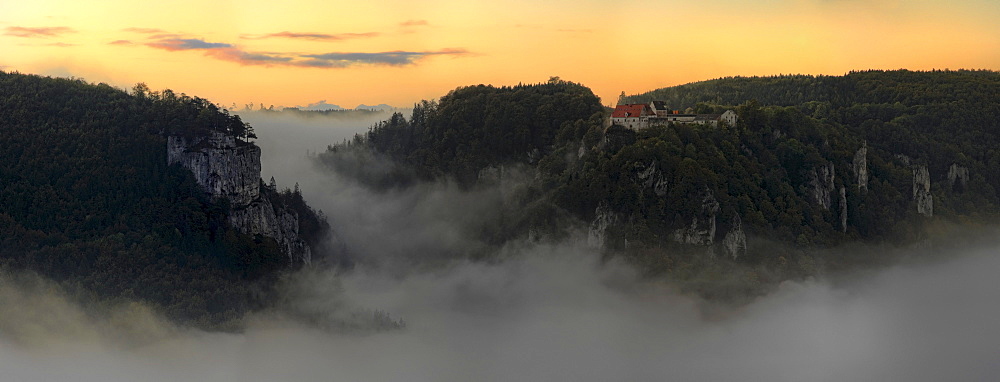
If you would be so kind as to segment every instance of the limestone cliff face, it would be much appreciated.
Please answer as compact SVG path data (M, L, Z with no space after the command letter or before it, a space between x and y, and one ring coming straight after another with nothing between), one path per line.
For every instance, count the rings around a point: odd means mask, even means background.
M916 204L917 212L922 215L929 217L933 216L933 197L930 192L931 186L929 172L926 166L918 166L913 168L913 198Z
M311 262L311 248L298 236L299 220L294 211L276 207L266 198L262 197L260 188L261 182L260 176L261 166L260 160L261 150L255 144L237 142L234 138L216 133L209 137L187 139L176 135L168 137L167 151L169 164L177 163L190 170L203 190L214 198L226 198L230 201L231 209L229 220L233 227L245 233L273 238L289 257L292 264L307 264Z
M839 190L840 219L841 231L842 233L846 233L847 229L848 201L847 203L846 187L840 187Z
M215 133L211 137L191 140L176 136L168 137L168 164L178 163L192 171L198 183L207 192L215 197L227 197L234 206L244 206L259 197L260 173L260 148L253 144L237 145L233 137Z
M742 223L740 216L737 213L734 217L730 231L726 234L722 242L726 252L726 254L735 259L745 254L747 250L747 241L746 236L743 230Z
M957 163L950 166L947 176L949 182L949 186L954 190L964 191L967 185L969 176L969 169L963 166L959 166Z
M604 248L607 238L607 231L609 227L616 223L617 217L606 203L602 203L596 208L594 221L590 224L587 241L589 247L601 249Z
M714 243L716 232L716 216L720 208L719 204L710 189L706 188L703 193L702 204L697 214L693 216L691 224L687 227L679 229L674 232L674 240L681 243L697 245L709 246Z
M858 149L853 158L853 172L857 177L858 189L862 191L867 191L868 187L867 149L867 144L865 144L860 148Z
M651 162L646 168L641 170L638 174L638 178L643 182L644 187L652 189L656 195L661 197L667 195L669 182L658 169L655 162Z
M813 201L819 205L825 210L831 209L831 195L834 191L835 184L834 182L835 170L833 162L828 164L814 168L809 172L810 178L809 185Z

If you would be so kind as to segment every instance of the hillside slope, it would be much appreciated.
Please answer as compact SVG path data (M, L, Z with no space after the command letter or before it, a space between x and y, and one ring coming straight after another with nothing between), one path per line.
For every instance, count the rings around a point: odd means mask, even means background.
M0 262L10 269L34 271L69 285L79 285L81 294L93 294L102 299L130 299L152 303L174 319L203 326L221 325L267 303L268 287L281 270L288 268L290 260L274 239L237 230L230 223L230 199L212 198L187 167L168 165L167 136L197 139L214 134L230 137L241 146L252 147L253 129L205 100L171 92L151 92L141 84L130 93L105 85L92 85L79 80L52 78L0 72L0 232ZM321 224L297 194L264 188L263 195L277 205L294 207L303 222ZM259 181L259 162L256 178L248 180L255 187ZM319 235L316 229L302 229L312 235ZM318 243L318 237L308 237L310 244Z
M524 144L509 135L530 125L518 120L502 121L492 128L494 138L482 150L441 161L421 161L419 153L446 143L451 147L482 147L479 129L507 105L478 102L488 97L465 88L452 92L440 105L470 105L459 113L448 107L432 108L432 118L421 119L423 107L415 109L416 123L396 117L354 141L370 152L444 176L456 175L455 163L478 163L464 177L489 184L481 169L512 162L526 164L535 172L500 220L498 232L485 233L501 241L516 237L562 237L569 229L565 216L575 217L577 226L588 232L588 242L614 255L626 256L650 274L666 274L677 280L698 280L706 273L725 274L741 269L743 279L766 285L839 267L853 260L820 254L826 249L852 243L905 243L921 240L941 223L994 222L1000 213L1000 123L1000 73L982 71L932 72L872 71L837 77L790 76L722 79L658 90L627 98L626 102L666 101L668 108L709 114L734 109L740 118L735 126L672 124L637 131L605 124L607 113L566 113L546 125L547 140ZM498 161L489 149L508 146L511 153L539 152L536 160ZM383 137L404 137L420 145L384 145ZM330 164L345 147L334 147L319 159ZM393 126L432 125L434 133ZM526 85L526 93L557 84ZM475 88L478 93L501 93L503 89ZM515 106L522 101L516 93L507 101ZM463 123L428 123L424 121L463 121Z

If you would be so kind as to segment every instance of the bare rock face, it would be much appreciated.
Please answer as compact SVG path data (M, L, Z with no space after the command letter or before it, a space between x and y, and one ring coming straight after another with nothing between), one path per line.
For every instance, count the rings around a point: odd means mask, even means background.
M840 200L839 198L840 212L840 217L841 229L842 233L846 233L847 229L847 219L848 207L845 187L840 187L839 192Z
M252 144L237 145L235 138L214 132L211 137L191 140L176 136L168 137L168 164L178 163L192 171L198 183L204 191L216 197L227 197L234 206L246 205L259 197L260 173L260 148Z
M810 171L810 179L809 184L812 198L814 202L821 206L824 210L828 210L831 206L831 194L833 193L835 185L834 182L835 170L833 162L828 164L815 168Z
M687 227L679 229L674 232L674 240L681 243L706 246L713 245L716 232L716 216L720 208L720 206L710 189L706 188L703 193L702 203L699 212L692 219L691 224Z
M311 249L304 241L299 238L299 231L298 216L293 210L277 209L267 199L258 199L243 208L234 209L229 216L229 222L243 232L254 235L260 235L273 238L277 241L279 246L288 255L291 263L311 264Z
M638 173L638 178L644 181L643 183L644 187L653 189L654 193L658 196L665 196L668 191L668 182L663 175L658 169L655 162L651 162L647 167Z
M853 173L857 176L858 190L867 191L868 187L868 178L867 155L867 144L865 143L862 147L858 149L854 156L853 163Z
M744 233L740 216L736 214L732 223L732 227L728 233L725 236L722 242L727 255L728 255L735 259L745 254L747 249L747 242L745 233Z
M948 177L949 185L952 189L956 189L957 186L959 190L965 190L968 182L969 174L969 169L966 167L960 166L957 164L952 164L949 169L947 176Z
M588 237L587 241L589 247L600 249L604 248L607 238L607 229L618 221L617 217L611 209L606 203L601 203L595 210L595 219L590 225L588 232Z
M168 136L168 164L177 163L190 170L203 190L214 198L226 198L230 201L231 209L229 220L232 226L244 233L269 237L274 239L289 257L292 264L300 263L307 264L311 262L311 249L298 235L298 216L292 211L283 209L277 210L268 199L261 197L260 189L261 179L260 148L254 144L237 142L233 137L214 132L211 137L195 138L190 139L177 136Z
M913 198L916 203L917 212L922 215L929 217L933 216L933 197L930 192L931 186L929 172L926 166L922 165L913 168Z

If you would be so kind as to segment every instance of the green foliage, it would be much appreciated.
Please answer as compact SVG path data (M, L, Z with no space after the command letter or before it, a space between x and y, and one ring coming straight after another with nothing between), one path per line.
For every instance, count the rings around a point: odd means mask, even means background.
M607 116L585 88L559 82L515 88L472 87L456 89L438 103L426 102L417 105L409 122L398 114L348 144L332 147L321 159L333 168L348 169L346 157L390 164L376 178L384 185L405 186L407 169L416 169L421 177L453 176L474 184L478 169L511 162L532 165L536 173L511 202L496 231L487 235L502 240L526 234L559 236L569 220L584 228L595 219L599 207L610 209L617 218L606 231L606 246L650 274L668 275L688 289L709 297L744 298L787 279L879 260L843 259L821 249L858 242L901 242L916 238L941 221L995 221L1000 213L997 201L1000 179L1000 73L985 71L868 71L839 76L787 76L719 79L663 89L622 99L629 104L663 99L671 108L712 114L734 109L739 117L736 126L672 124L635 131L618 126L604 127ZM714 254L738 217L749 238L747 254L734 261L705 253L714 249L678 244L674 234L690 225L703 211L707 193L718 203ZM918 216L912 194L914 166L925 165L931 173L934 219ZM867 184L862 186L853 165L856 152L866 146ZM970 169L968 182L952 184L947 175L952 164ZM833 183L820 182L820 172L833 168ZM845 191L846 215L841 211L840 188ZM824 189L829 195L829 208L820 204ZM546 92L560 86L561 95Z
M33 270L51 278L80 285L106 298L132 298L158 305L171 318L204 326L219 325L265 303L269 281L288 263L272 239L244 235L227 226L228 205L211 201L198 187L189 171L179 166L167 166L165 135L197 135L216 130L244 140L254 138L251 127L205 100L175 94L170 91L152 92L143 84L136 85L131 94L104 84L92 85L79 80L49 78L0 72L0 233L0 263L10 267ZM301 197L283 196L293 208L302 209ZM309 219L303 211L307 225L325 225Z
M573 124L603 111L598 99L587 87L554 78L547 83L500 88L482 85L458 88L441 98L439 102L424 101L416 105L409 121L398 113L370 129L368 133L356 137L354 143L412 167L420 177L451 176L464 185L472 185L476 180L481 170L487 167L505 164L535 162L550 150L557 137L580 139L570 126L566 132L561 131L564 123ZM345 144L330 150L323 160L330 165L337 163L336 152L346 150Z
M688 226L701 207L706 190L720 203L719 224L723 229L738 214L747 232L801 247L827 246L854 240L904 240L913 236L922 224L912 203L912 165L927 165L931 172L937 215L946 218L968 215L992 219L998 212L996 198L1000 177L996 172L1000 143L995 121L1000 120L1000 74L986 71L868 71L839 76L788 76L720 79L658 90L629 98L628 102L664 100L678 110L690 107L701 113L735 110L740 118L736 126L670 125L635 131L616 126L604 129L604 115L586 88L556 80L547 84L502 88L479 86L456 89L438 103L425 102L416 106L410 122L398 114L355 139L354 152L368 151L370 156L382 155L412 167L425 177L450 175L471 183L481 168L515 161L537 165L536 195L588 222L598 205L606 205L630 223L615 229L634 246L661 247L671 242L672 231ZM860 186L852 164L856 151L867 146L868 185ZM971 180L963 187L950 187L946 174L952 163L969 168ZM819 172L833 165L833 184L823 186L829 193L830 207L822 206L817 198ZM842 226L839 189L844 188L847 199L847 227ZM326 163L333 163L334 153L352 147L344 144L327 152ZM526 159L533 150L540 153L538 161ZM716 242L726 232L720 228Z

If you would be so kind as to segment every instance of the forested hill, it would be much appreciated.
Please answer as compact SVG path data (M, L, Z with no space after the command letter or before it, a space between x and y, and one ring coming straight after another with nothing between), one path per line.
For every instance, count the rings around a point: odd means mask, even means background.
M761 106L793 106L807 116L849 129L857 136L881 147L891 148L894 153L927 160L935 172L944 171L959 154L989 163L989 168L1000 171L994 150L1000 136L997 117L1000 113L1000 72L980 70L940 71L921 72L898 70L853 72L843 76L816 76L730 77L655 90L625 98L629 102L644 102L661 100L677 108L705 109L709 105L738 105L753 99ZM986 178L997 179L998 172L987 174Z
M606 125L608 115L582 85L558 82L507 89L480 87L460 88L435 103L418 104L411 122L397 116L354 140L361 145L336 146L319 158L328 165L340 162L346 147L362 147L430 173L474 178L475 171L538 151L540 160L521 160L538 172L522 194L518 210L504 215L505 232L488 234L502 237L559 235L564 226L558 216L575 216L589 233L589 243L633 259L651 273L666 273L677 279L701 280L699 274L729 260L761 267L745 279L765 283L814 273L843 259L813 257L816 250L854 242L905 242L921 239L936 222L997 221L1000 201L1000 74L988 71L868 71L839 76L788 76L721 79L662 89L623 99L627 102L664 101L670 109L710 113L735 110L739 118L735 126L668 124L638 130ZM537 94L557 90L562 96L583 101L574 107ZM534 112L525 114L504 112L516 106ZM512 139L517 136L536 136L541 139ZM497 118L521 114L525 118Z
M593 117L600 120L603 107L590 89L581 85L554 78L544 84L497 87L483 85L463 87L453 90L436 102L424 101L415 106L409 120L397 113L387 120L371 128L368 133L357 136L352 144L372 150L405 165L420 177L450 176L466 185L474 183L484 169L505 164L537 162L557 141L558 135L581 126L573 124ZM328 165L344 169L337 156L332 153L323 158ZM344 150L348 147L332 147L330 151Z
M239 145L252 145L253 128L204 99L166 91L152 92L141 83L130 93L104 84L94 85L78 80L0 72L0 233L0 265L9 270L30 270L65 283L82 287L81 292L106 300L127 299L149 302L176 320L207 326L222 324L266 303L267 285L290 262L272 239L246 235L232 228L227 220L228 203L212 200L198 185L190 170L167 163L167 136L197 137L215 133L233 137ZM302 217L312 213L296 193L265 189L265 196L298 210Z
M902 70L854 72L843 76L788 76L720 79L667 88L624 99L628 102L662 100L673 109L702 111L732 109L740 115L737 126L711 128L677 125L620 134L627 142L619 152L632 157L616 168L627 172L630 164L645 169L653 162L658 171L667 171L665 189L674 192L673 184L694 183L708 188L720 204L720 216L741 216L744 228L770 238L805 245L830 245L856 240L912 239L929 217L956 221L971 218L994 219L999 209L1000 173L1000 73L988 71L949 71L915 72ZM648 214L650 209L638 208L629 212ZM698 197L688 193L687 202L696 202ZM687 173L687 181L676 178L678 173ZM613 153L610 161L623 160ZM844 198L836 196L843 187ZM677 208L667 208L668 216Z

